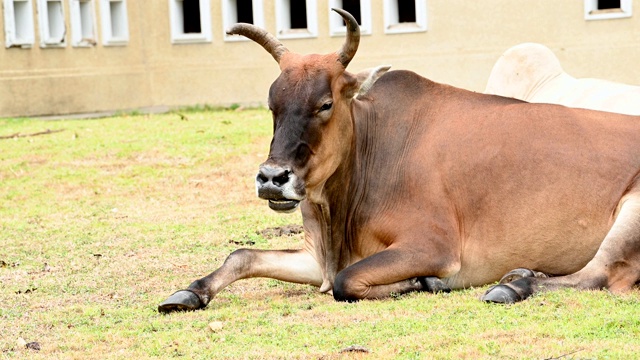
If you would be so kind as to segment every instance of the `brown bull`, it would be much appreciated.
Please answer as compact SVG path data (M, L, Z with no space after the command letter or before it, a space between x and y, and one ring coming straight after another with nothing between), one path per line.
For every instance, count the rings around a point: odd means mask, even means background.
M158 307L163 312L204 307L222 289L238 279L264 277L319 286L321 292L332 292L336 300L378 299L411 291L443 291L492 283L506 276L483 296L485 301L506 302L520 301L540 290L564 288L628 290L640 279L640 121L637 117L543 104L531 104L512 99L470 92L433 82L409 71L387 71L382 67L356 75L345 71L359 44L359 29L352 15L337 9L348 25L347 40L339 52L326 55L302 55L291 53L270 34L250 25L237 25L229 32L246 36L265 47L279 64L282 71L269 90L269 105L273 114L274 134L268 158L260 167L256 182L258 193L275 211L293 211L300 205L306 234L303 249L267 251L242 249L231 254L220 268L170 297Z

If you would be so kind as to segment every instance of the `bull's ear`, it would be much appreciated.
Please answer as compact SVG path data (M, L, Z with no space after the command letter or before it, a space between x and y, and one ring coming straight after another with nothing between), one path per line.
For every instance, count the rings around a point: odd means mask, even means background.
M366 69L360 72L356 76L358 85L358 89L355 94L355 98L360 98L366 95L372 87L377 80L388 71L392 67L389 65L383 65L373 68Z

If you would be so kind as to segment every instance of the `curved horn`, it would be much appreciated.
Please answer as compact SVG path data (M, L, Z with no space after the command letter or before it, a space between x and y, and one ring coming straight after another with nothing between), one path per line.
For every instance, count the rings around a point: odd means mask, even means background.
M338 53L339 57L339 60L345 68L346 68L349 63L352 59L357 51L360 39L360 31L358 23L352 15L346 11L341 9L332 8L332 10L338 13L344 20L346 24L347 30L346 38L345 42L342 47Z
M241 35L246 37L261 45L266 51L270 53L275 60L279 63L282 55L289 50L281 43L281 42L268 32L252 24L242 23L238 23L231 27L227 32L228 35Z

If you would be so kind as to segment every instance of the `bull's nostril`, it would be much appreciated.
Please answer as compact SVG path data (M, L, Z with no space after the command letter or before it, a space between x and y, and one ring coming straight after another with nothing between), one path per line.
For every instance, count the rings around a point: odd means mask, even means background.
M277 186L281 186L287 183L289 180L290 171L289 170L285 170L283 173L278 176L275 176L272 180L273 184Z
M290 177L292 173L290 170L279 167L267 166L262 166L256 177L256 181L258 186L263 187L274 187L279 188L285 185L290 181Z
M259 173L256 178L256 179L261 185L264 184L269 181L269 178L261 173Z

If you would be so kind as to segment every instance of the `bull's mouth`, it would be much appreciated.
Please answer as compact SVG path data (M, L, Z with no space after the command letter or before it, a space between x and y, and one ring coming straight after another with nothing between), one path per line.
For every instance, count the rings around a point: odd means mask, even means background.
M299 205L300 201L298 200L283 199L285 198L281 199L276 199L278 200L272 199L268 200L269 204L269 206L272 210L280 212L291 212L295 210Z

